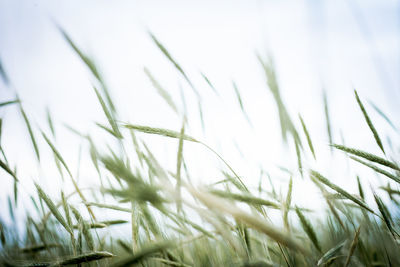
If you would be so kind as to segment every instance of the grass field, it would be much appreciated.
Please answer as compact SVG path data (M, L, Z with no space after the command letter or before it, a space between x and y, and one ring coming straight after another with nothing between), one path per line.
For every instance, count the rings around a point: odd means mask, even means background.
M23 101L17 98L0 104L1 109L18 106L21 117L26 126L26 135L37 158L31 161L44 166L55 165L60 175L54 178L73 185L74 191L64 192L64 188L58 188L59 198L51 198L39 182L35 183L36 193L31 196L21 196L20 179L16 168L7 157L7 152L1 147L0 165L3 179L13 179L15 191L9 195L9 214L2 211L0 219L1 250L0 266L128 266L132 265L147 266L400 266L398 202L400 175L400 168L394 156L397 149L385 144L369 115L373 113L397 131L390 119L376 106L367 105L361 96L354 90L354 102L359 106L360 118L370 130L371 142L375 142L380 154L375 154L347 145L333 143L328 103L328 99L324 97L327 135L331 144L326 145L335 153L343 153L352 161L359 163L362 168L370 169L384 180L386 185L379 187L365 186L364 177L349 175L346 179L358 185L358 192L349 192L342 188L323 170L315 170L308 167L307 159L318 160L317 150L307 127L307 118L291 116L282 99L273 64L259 55L260 68L264 68L266 81L277 108L282 134L282 142L293 143L298 167L295 173L287 174L288 182L284 188L275 188L273 176L257 188L248 185L236 170L217 150L188 132L191 120L177 108L175 101L148 69L144 70L150 81L168 106L182 118L181 129L156 128L149 125L139 125L124 121L119 115L108 88L92 59L83 53L64 31L60 29L65 39L87 67L95 81L94 90L106 119L106 124L97 123L98 131L109 135L115 143L102 152L92 137L75 129L69 128L88 145L82 152L90 156L98 187L81 188L76 176L57 147L52 116L48 114L48 131L44 131L31 122L30 114L25 114ZM219 179L211 184L198 185L192 182L184 153L188 144L197 144L224 166ZM325 212L316 214L308 208L292 201L292 193L299 189L293 186L293 180L310 181L321 194ZM169 155L177 162L174 170L165 169L141 138L146 135L155 135L165 139L176 139L176 153ZM199 89L156 36L150 34L151 39L199 99L199 115L202 113ZM17 204L20 198L31 199L33 209L25 211L24 229L17 230L15 223L7 224L4 219L8 217L14 220ZM249 122L239 89L233 83L239 109ZM51 150L55 161L43 162L40 156L43 150ZM218 91L203 73L203 78L212 90ZM103 219L104 210L111 211L114 217ZM271 219L270 212L279 213L280 220ZM124 235L116 234L115 228L123 228ZM8 79L4 71L0 69L2 79ZM373 195L373 201L366 201L366 195Z

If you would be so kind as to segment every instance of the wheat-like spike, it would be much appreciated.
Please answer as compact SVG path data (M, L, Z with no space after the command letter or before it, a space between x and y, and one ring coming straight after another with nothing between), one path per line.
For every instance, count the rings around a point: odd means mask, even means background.
M389 172L382 169L374 165L364 161L358 158L351 156L350 157L350 158L372 169L375 171L384 175L396 182L399 183L400 183L400 178L394 175Z
M200 95L197 90L194 86L185 72L182 68L175 60L161 42L150 32L148 32L150 36L156 45L162 52L167 58L174 66L183 77L190 86L199 99L200 97Z
M93 229L94 228L104 228L113 225L123 224L129 222L125 220L107 220L109 221L92 222L85 222L89 228ZM74 230L75 229L78 229L79 227L78 223L77 225L73 225Z
M263 68L267 79L267 83L270 90L273 95L276 104L278 109L279 116L282 136L285 143L287 140L287 133L291 134L296 141L297 141L300 146L302 146L300 138L295 126L292 121L288 111L284 103L280 94L280 89L279 87L275 70L273 63L271 59L267 62L262 59L260 55L256 55Z
M127 124L123 124L123 127L127 128L150 134L154 134L179 139L180 137L180 133L172 130L161 128L156 128L147 126L137 125ZM248 190L247 188L239 176L233 169L225 160L222 156L217 153L216 151L206 144L197 140L194 138L185 134L184 134L182 138L187 141L196 142L194 143L199 143L205 147L217 156L230 170L234 175L235 177L246 190L247 192Z
M323 94L324 109L326 124L329 141L330 144L334 143L333 142L332 132L331 127L331 122L329 112L329 110L327 98L326 92L324 89ZM332 153L332 148L331 151Z
M373 124L366 111L364 106L361 101L356 90L354 90L355 96L358 104L361 110L368 125L370 129L373 134L375 140L377 144L380 148L385 155L385 152L383 146L383 145L379 136L376 129Z
M369 103L382 118L396 131L398 131L397 127L394 124L385 113L372 102L370 101L368 101Z
M25 247L18 250L22 253L35 253L48 249L62 246L59 244L55 244L55 243L53 244L41 244Z
M300 149L299 144L294 137L293 141L294 139L296 153L298 166L299 171L301 175L302 178L303 176L303 171L302 162L301 153Z
M242 111L243 112L244 112L244 108L242 98L240 94L239 90L235 82L233 80L232 83L236 96L238 100L239 105Z
M231 205L223 199L213 195L204 191L200 191L188 186L187 188L192 195L198 199L209 208L212 209L229 214L234 218L239 221L265 234L277 242L289 248L299 251L305 255L309 255L309 252L295 240L290 236L266 222L263 218L246 212L235 206Z
M270 207L276 209L280 209L280 204L267 200L261 198L255 197L249 194L238 194L224 191L215 189L213 189L209 191L209 192L220 197L227 198L247 203L250 205L260 205Z
M101 77L96 67L91 59L82 52L72 40L66 32L59 26L58 27L59 31L60 31L64 38L71 47L77 54L80 58L86 65L92 73L96 79L97 78L100 82L101 81Z
M83 254L76 256L71 257L55 262L49 265L49 267L65 266L74 265L80 265L81 263L85 263L93 261L97 261L103 259L112 257L116 256L111 253L104 251L100 251L96 252L92 252Z
M55 129L52 117L51 118L51 114L48 108L46 108L46 115L48 124L51 132L54 138L56 136L55 131Z
M15 181L18 181L18 179L16 175L10 168L6 162L3 162L0 158L0 167L14 178Z
M197 101L198 107L199 115L202 128L203 132L205 131L205 123L203 110L202 105L200 100Z
M96 88L97 87L93 87L99 102L106 117L112 129L113 135L115 135L117 138L122 139L123 137L120 131L113 115L109 110L100 94Z
M352 195L338 186L332 183L326 178L319 173L313 170L310 170L310 172L311 178L315 178L316 180L321 182L332 189L339 193L345 197L350 200L369 211L374 214L375 214L372 209L369 208L364 202L359 199L356 198Z
M164 251L169 248L174 246L172 242L170 241L164 241L160 242L146 245L140 250L135 253L134 254L127 257L126 258L112 264L111 267L119 267L130 266L139 262L147 258L155 253Z
M13 187L14 191L13 189L14 193L13 191L14 195L14 203L17 208L18 200L18 180L14 179ZM14 170L14 173L16 173L16 170Z
M91 234L89 225L85 222L80 214L81 213L72 206L70 206L71 209L77 221L82 227L82 233L84 236L88 247L92 252L94 249L94 242L92 234Z
M329 250L320 258L317 264L319 266L326 266L330 263L336 259L337 255L342 248L345 244L347 240L345 240Z
M105 204L99 203L90 202L86 202L85 205L90 206L94 206L96 207L110 209L119 211L128 212L130 213L132 211L128 208L124 208L119 206Z
M383 220L385 224L393 236L395 238L393 226L393 220L388 209L379 196L373 190L374 199L383 218Z
M117 110L116 109L114 103L113 103L109 93L103 79L92 58L91 58L80 50L77 45L76 45L65 31L58 25L56 25L66 41L85 64L88 68L92 74L99 82L100 83L106 98L107 102L108 105L113 113Z
M301 115L299 113L299 118L304 132L306 136L309 147L311 152L312 152L314 159L316 159L315 151L313 145L310 135L303 119Z
M174 111L175 113L179 114L178 109L173 100L171 96L160 84L155 78L152 74L148 68L144 67L144 71L147 76L151 82L154 87L156 88L158 93L167 103Z
M313 227L307 218L303 215L301 211L296 207L296 212L299 219L302 227L305 232L312 242L316 249L320 252L321 252L321 247L318 239Z
M46 133L42 132L42 135L50 147L54 154L58 159L67 171L75 189L82 200L83 202L87 202L85 197L79 188L68 167L66 163L59 152L50 140L45 134ZM95 216L93 212L90 208L91 207L87 206L88 211L95 220Z
M3 66L1 59L0 60L0 76L3 80L5 85L8 86L10 82L9 78L8 77L7 73L4 67Z
M69 227L72 228L72 222L69 210L69 207L67 201L63 192L61 192L62 202L63 207L64 211L67 221Z
M289 183L288 190L285 203L284 202L283 213L283 219L285 227L288 230L290 230L289 226L288 215L291 203L292 197L293 180L291 176Z
M152 127L139 125L125 124L123 124L123 127L134 130L150 134L152 134L164 136L179 139L180 137L180 133L172 130L161 128ZM199 142L199 141L192 137L185 134L182 137L184 140L194 142Z
M359 176L357 174L357 182L358 186L359 194L362 200L365 201L364 192L364 191L361 184Z
M70 229L73 229L73 226L70 214L69 204L68 206L67 200L64 194L64 192L61 192L62 203L66 219L67 224ZM76 245L75 238L73 233L74 232L70 233L71 243L74 253L76 253Z
M203 72L200 72L200 74L209 86L214 92L218 97L219 95L216 89L209 79L208 78Z
M35 185L38 192L39 196L46 204L54 216L67 231L71 234L72 232L72 230L67 223L64 218L58 210L56 206L53 202L43 190L36 182Z
M66 163L62 157L61 155L53 144L50 140L43 131L42 134L42 135L45 140L50 147L51 149L55 155L59 160L62 164L70 176L72 177L72 174L69 169Z
M18 106L20 107L20 111L23 117L25 123L27 127L31 141L33 145L36 156L39 162L40 160L40 155L37 143L32 129L31 125L27 116L21 104Z
M346 261L344 267L347 267L349 264L352 256L355 250L358 243L359 233L360 235L361 226L359 226L358 229L357 229L352 242L350 247L348 255L346 259Z
M349 153L363 158L368 160L385 166L394 169L398 171L400 171L400 170L399 166L395 163L375 155L361 150L347 147L342 145L334 144L332 146L347 153Z
M3 124L3 120L4 119L0 118L0 148L2 153L5 159L5 157L4 152L1 146L1 140L2 134Z
M385 191L389 194L393 194L400 195L400 191L399 190L395 190L393 189L389 186L386 187L383 186L379 187L379 188Z
M176 180L177 178L176 188L179 200L181 197L181 170L183 154L183 138L185 130L185 122L183 122L182 127L180 133L178 149L177 157L177 161ZM177 210L179 211L181 208L181 204L180 199L177 204Z

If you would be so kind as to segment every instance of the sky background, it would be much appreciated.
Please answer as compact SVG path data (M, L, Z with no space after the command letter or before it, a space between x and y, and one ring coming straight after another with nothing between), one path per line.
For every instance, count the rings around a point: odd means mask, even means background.
M257 186L260 175L260 166L272 176L275 181L286 184L290 176L277 166L284 166L296 174L297 161L292 144L283 145L276 106L256 54L273 59L283 99L300 132L298 113L305 119L316 149L317 161L305 152L305 166L319 169L336 183L355 193L355 174L371 176L370 172L348 161L339 153L334 153L333 160L328 144L322 98L323 89L327 92L333 129L333 138L336 143L342 143L342 134L346 144L376 153L379 151L355 101L353 90L357 89L386 146L386 135L397 137L396 133L374 111L368 101L375 102L398 126L400 87L400 1L344 1L278 1L272 0L236 1L57 1L0 0L0 61L10 80L9 85L0 80L0 102L12 99L18 94L28 115L35 127L49 133L46 121L46 109L50 110L56 125L56 144L74 173L79 168L79 181L81 186L98 184L86 154L78 156L80 150L86 151L84 142L66 129L62 124L67 124L85 133L90 133L97 140L106 140L107 135L98 130L94 122L107 123L92 87L93 81L87 68L65 41L56 26L62 27L79 47L96 61L115 101L121 121L179 130L183 121L165 103L144 73L143 68L147 67L162 85L172 96L180 111L186 109L189 120L188 133L204 141L219 152L249 184ZM32 180L39 181L51 195L59 196L60 181L54 164L45 164L46 159L52 163L52 156L44 141L39 141L43 161L38 169L26 128L17 107L8 106L0 109L3 125L2 144L10 161L17 166L23 192L32 192ZM219 170L224 168L217 158L199 146L186 144L185 155L196 183L206 183L220 179ZM205 129L201 125L196 97L184 80L149 38L149 30L157 37L185 70L201 94ZM141 136L168 169L175 169L177 142L158 137ZM299 180L298 200L305 206L318 206L321 198L311 192L310 182ZM1 172L2 185L0 198L2 210L7 206L6 198L12 191L12 182L5 172ZM241 93L244 107L251 121L251 126L242 114L231 81L236 83ZM215 94L199 73L205 73L220 95ZM373 176L365 180L366 184L379 184L380 180ZM182 104L182 91L187 105ZM72 188L65 182L65 191ZM40 132L35 130L38 139Z

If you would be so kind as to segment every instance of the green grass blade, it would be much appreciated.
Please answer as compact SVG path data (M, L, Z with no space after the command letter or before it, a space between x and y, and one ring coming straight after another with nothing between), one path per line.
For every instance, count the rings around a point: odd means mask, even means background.
M392 234L395 239L393 224L393 220L388 209L379 196L373 191L374 199L382 216L384 222L387 227Z
M283 208L283 220L286 230L290 230L289 225L288 215L291 203L292 197L293 180L291 176L289 183L288 190L286 197L286 199L285 204Z
M357 174L357 180L358 188L360 197L364 202L365 200L364 191L361 184L359 176Z
M385 152L380 138L373 124L366 111L364 106L361 101L356 90L354 90L355 96L358 104L361 110L368 125L370 129L373 134L375 140L377 144L380 148L385 155Z
M311 178L313 178L329 187L345 197L358 205L369 211L374 214L375 214L372 209L369 208L364 202L359 199L358 199L349 193L338 186L332 183L326 178L319 173L313 170L310 171Z
M174 66L183 77L193 90L198 97L200 97L199 93L198 92L183 69L182 68L175 60L161 42L150 32L149 33L149 34L153 41L156 45L162 52L167 58Z
M174 244L170 241L164 241L156 243L145 245L143 248L129 256L111 265L111 267L119 267L128 266L139 263L140 262L144 260L150 256L156 253L164 251L169 248L174 246Z
M330 118L328 102L327 97L325 90L323 92L324 114L325 112L326 127L328 135L329 140L329 144L332 144L333 142L331 122ZM332 148L331 151L332 153Z
M103 111L112 129L114 134L117 138L122 139L122 136L119 130L118 126L112 113L113 112L110 112L105 103L103 99L98 91L94 86L93 88L100 103Z
M225 198L232 199L238 201L244 202L250 205L254 205L258 206L261 205L261 206L265 206L276 209L280 209L280 204L275 202L256 197L253 196L249 194L239 194L223 191L221 190L213 189L209 191L209 192L220 197Z
M66 230L70 233L72 233L72 230L68 225L64 218L58 210L56 206L53 202L39 185L35 183L36 188L38 192L39 196L46 204L54 216Z
M46 110L47 120L49 127L53 136L54 138L55 136L55 130L54 125L49 109L47 108Z
M0 158L0 167L14 178L15 181L18 181L18 179L16 175L10 168L6 162L3 162Z
M231 215L234 219L245 224L250 227L260 232L265 234L277 242L287 247L300 252L306 255L310 253L294 239L289 235L283 231L268 223L263 217L257 216L253 214L248 213L237 207L231 204L225 200L204 191L198 191L191 187L187 187L187 188L191 194L202 202L207 208L211 209Z
M154 77L149 70L145 66L144 71L146 75L147 75L150 80L152 84L157 90L158 93L166 102L176 114L179 114L178 109L173 100L171 96L159 83Z
M327 266L334 261L342 248L345 245L346 241L346 240L341 243L327 251L319 260L317 264L319 266Z
M7 85L8 85L10 80L9 79L7 74L3 66L1 59L0 60L0 76L3 80L6 86Z
M85 204L89 206L93 206L101 208L109 209L114 210L126 212L131 212L131 209L113 205L99 203L90 202L86 203Z
M78 222L78 223L82 225L82 234L84 235L88 249L92 251L94 250L94 240L92 234L91 234L89 225L85 222L80 214L81 213L72 206L70 206L71 209L74 214L75 217Z
M350 158L370 168L375 171L375 172L380 173L384 175L389 178L398 183L400 183L400 179L398 176L394 175L389 172L382 169L374 165L364 161L358 158L351 156L350 157Z
M240 108L242 112L242 113L250 125L252 126L252 124L248 115L244 108L244 107L241 95L238 88L236 83L233 81L232 80L232 84L238 101Z
M70 214L70 211L69 206L67 202L67 198L65 196L63 192L61 192L61 196L63 208L68 226L71 229L73 229L73 226ZM76 253L76 247L75 238L73 232L70 235L72 248L73 248L74 253Z
M17 103L21 102L17 99L16 100L12 100L3 102L0 102L0 107L1 107Z
M267 79L267 83L270 90L273 96L278 109L279 116L281 128L282 137L285 143L287 140L287 133L291 134L301 147L301 141L295 126L292 121L288 111L283 101L280 93L280 89L278 84L277 77L272 61L266 62L257 54L258 59L262 66L264 70Z
M242 111L243 112L244 112L244 108L241 96L238 88L235 82L232 82L233 87L237 98L238 100L238 102Z
M208 78L204 73L200 72L201 75L206 82L209 86L214 92L218 97L219 95L216 89L209 79Z
M352 242L350 247L348 255L346 259L346 261L344 267L348 267L350 263L351 258L357 246L358 242L359 234L360 234L361 226L359 226L358 229L357 229Z
M302 178L303 176L303 169L302 164L301 153L300 149L299 144L296 140L297 139L292 139L294 140L296 153L297 159L298 169L301 175Z
M343 146L337 144L333 144L332 146L337 149L344 151L344 152L358 156L368 160L393 169L399 171L400 171L400 169L396 163L390 161L370 153L360 150Z
M318 239L313 227L312 226L310 222L308 220L296 206L296 213L300 221L302 227L305 232L312 242L316 249L320 252L321 252L321 246Z
M42 134L42 135L45 140L50 147L54 154L58 159L64 167L70 176L72 177L72 174L69 169L66 163L62 157L61 155L53 144L50 140L43 131Z
M167 129L162 128L158 128L146 126L139 125L125 124L124 123L123 127L134 130L149 134L153 134L158 135L169 137L179 139L181 135L180 134L179 132ZM198 143L199 141L192 137L185 134L182 137L184 140Z
M61 155L53 144L50 140L45 134L46 133L42 132L42 135L50 147L54 154L64 167L68 173L71 180L73 184L75 189L78 193L78 194L84 203L87 202L86 199L83 194L79 188L68 167ZM95 218L95 216L90 207L87 207L88 210L92 217Z
M385 113L372 102L370 100L369 103L382 118L396 131L398 131L398 129Z
M97 252L91 252L67 258L56 262L51 265L50 266L50 267L75 265L78 266L83 263L87 263L89 262L101 260L107 258L114 257L115 255L105 251L99 251Z
M299 113L299 118L304 132L306 136L309 147L311 152L312 152L314 159L316 159L315 151L313 145L310 135L303 119Z
M69 36L62 28L58 26L59 31L60 31L64 38L70 46L77 54L80 58L86 65L94 76L95 77L100 81L101 81L101 77L95 65L91 59L82 52L72 40Z
M178 196L179 201L177 205L177 209L178 211L181 210L181 200L180 202L181 194L181 171L183 156L183 138L185 130L185 124L183 121L182 127L180 133L178 149L177 158L176 178L177 179L176 188Z
M39 162L40 160L40 156L39 151L35 137L30 123L28 118L26 114L21 105L20 106L20 111L23 117L25 123L27 127L30 137L31 141L33 145L36 156Z

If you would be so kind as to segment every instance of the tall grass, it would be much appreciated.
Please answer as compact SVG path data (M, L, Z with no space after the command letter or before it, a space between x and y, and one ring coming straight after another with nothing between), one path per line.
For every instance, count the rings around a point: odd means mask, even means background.
M110 144L106 153L96 148L100 146L90 136L68 127L88 144L86 152L90 157L98 177L99 188L82 189L54 142L57 122L47 111L47 119L52 135L47 135L30 123L22 101L18 99L0 103L0 109L17 103L38 163L48 167L52 162L44 162L40 155L41 143L47 144L54 156L62 178L62 167L67 173L75 191L64 194L63 188L59 188L61 199L52 199L37 181L35 194L30 196L35 209L26 211L25 229L21 230L5 222L6 215L2 212L0 219L0 232L1 248L0 265L7 266L219 266L400 266L399 249L398 198L399 170L395 156L386 151L376 129L357 93L355 97L361 112L377 144L384 154L384 157L357 149L333 143L333 129L330 121L327 96L323 97L327 134L331 147L344 152L383 179L389 185L367 190L362 186L364 177L356 177L349 172L347 179L358 185L358 193L350 192L342 188L323 170L317 171L309 168L308 155L317 160L315 146L303 117L299 115L299 124L292 121L288 107L284 105L273 64L259 56L260 63L265 72L268 86L276 103L283 139L292 138L295 145L293 153L297 157L299 172L303 178L296 174L290 175L283 196L277 193L273 177L269 177L271 184L266 186L261 178L258 190L249 186L232 165L216 150L188 132L191 120L180 109L172 97L146 67L145 73L168 106L183 119L181 128L174 130L127 122L119 115L110 93L95 62L79 49L65 31L61 30L62 35L88 68L98 83L94 90L108 125L97 123L99 131L106 130L118 145L118 151ZM221 175L222 179L212 184L196 186L191 182L185 155L187 142L199 145L224 166ZM294 179L297 184L312 180L326 201L326 215L312 215L312 211L293 202L292 193L307 194L294 186ZM148 134L176 140L176 149L170 157L177 160L173 172L163 167L141 137ZM14 203L9 196L10 218L15 221L14 217L18 194L28 200L27 191L18 191L19 181L15 168L11 166L2 147L0 165L4 179L14 179ZM150 38L161 52L171 63L196 94L197 102L201 105L201 95L187 73L156 36L150 33ZM233 83L239 109L249 121L238 87ZM218 96L217 90L204 73L199 74ZM282 222L271 218L272 211L281 212ZM104 218L103 210L112 211L118 218ZM372 194L376 203L367 201L366 194ZM42 132L40 142L35 133L37 129ZM0 68L3 78L12 79ZM124 230L124 234L115 234L118 227ZM71 201L72 195L78 195L80 199ZM129 145L134 149L132 154L127 153ZM304 149L303 143L308 143L308 149ZM304 131L304 138L298 131ZM384 119L391 122L385 115Z

